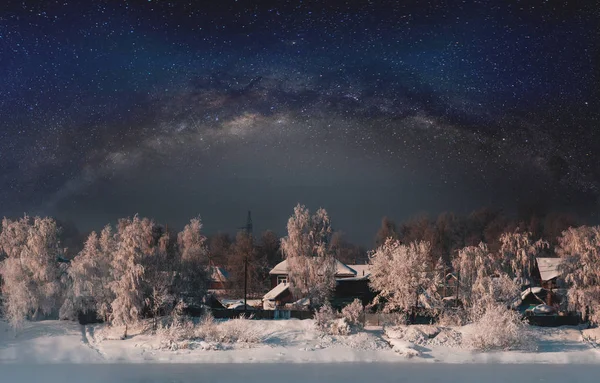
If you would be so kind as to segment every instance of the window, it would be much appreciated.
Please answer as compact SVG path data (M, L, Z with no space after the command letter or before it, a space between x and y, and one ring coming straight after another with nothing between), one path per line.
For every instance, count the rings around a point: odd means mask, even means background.
M286 283L287 283L287 275L281 275L283 276L278 276L277 279L277 284Z

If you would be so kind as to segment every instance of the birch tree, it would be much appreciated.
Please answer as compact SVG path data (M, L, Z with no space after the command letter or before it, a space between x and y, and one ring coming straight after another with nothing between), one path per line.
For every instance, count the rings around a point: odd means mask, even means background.
M546 241L540 240L534 242L531 238L531 233L515 231L516 232L508 232L501 235L500 240L501 245L500 250L500 254L501 260L505 266L505 270L512 276L516 278L521 285L533 284L532 276L532 272L535 265L535 259L544 249L548 249L549 245Z
M106 226L98 237L97 232L92 232L85 243L81 252L71 261L68 273L71 281L71 285L64 304L61 309L61 317L73 319L80 313L95 312L98 317L108 322L111 304L115 297L110 287L113 280L113 274L111 270L112 257L116 249L115 237L110 226Z
M281 242L281 249L288 263L290 288L293 295L297 298L308 298L311 308L322 305L329 298L335 287L336 261L329 246L332 230L329 217L325 209L319 208L315 214L311 216L309 211L305 206L298 204L294 210L294 214L289 218L287 226L288 234Z
M62 296L62 290L61 275L63 271L58 261L61 250L59 240L59 229L54 219L36 217L32 219L27 216L15 221L4 218L2 222L2 231L0 235L0 250L5 254L5 258L0 264L0 272L3 281L2 290L4 305L4 314L14 328L18 328L27 317L36 319L43 315L48 315L61 304Z
M191 302L185 302L199 304L204 296L207 290L209 278L209 267L210 269L209 255L207 247L207 238L202 232L202 220L198 217L191 220L178 235L177 242L181 265L180 272L181 277L179 291Z
M569 285L567 296L570 310L575 310L588 315L588 319L595 323L600 323L600 226L582 226L577 228L570 228L564 231L559 240L557 252L562 258L560 269L563 278Z
M111 262L113 277L111 288L115 298L111 304L112 310L110 320L113 325L125 325L125 338L127 335L127 326L136 323L140 317L145 304L144 287L144 276L145 270L143 264L144 259L152 252L154 222L146 218L141 219L137 215L132 219L120 219L118 226L118 245Z
M495 272L497 268L492 255L490 253L486 244L481 243L477 246L468 246L459 250L457 255L452 262L453 267L457 275L458 291L459 298L466 307L471 307L473 303L473 286L475 286L477 280L491 275Z
M436 305L439 298L438 290L441 279L436 270L430 268L431 247L429 243L423 241L410 243L405 245L396 240L389 238L385 243L375 251L370 260L371 267L370 284L373 289L379 292L379 298L385 301L387 311L400 310L406 312L413 308L417 307L422 300L421 296L426 296L430 306Z

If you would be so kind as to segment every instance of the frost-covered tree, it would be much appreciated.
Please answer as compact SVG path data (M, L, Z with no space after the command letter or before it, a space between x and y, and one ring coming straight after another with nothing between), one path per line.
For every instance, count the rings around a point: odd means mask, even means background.
M111 270L112 257L116 249L117 244L114 235L110 226L105 226L99 237L94 231L90 234L82 250L71 262L68 272L71 283L66 299L61 309L60 317L73 319L80 313L95 312L98 317L108 322L111 304L115 297L110 287L113 280L113 274Z
M288 263L290 288L294 296L308 298L310 306L313 308L324 303L331 294L335 286L336 261L329 245L332 233L330 219L325 209L319 209L312 217L309 211L305 206L298 204L294 210L294 214L289 218L287 226L288 234L281 242L281 249Z
M209 253L207 247L207 239L202 232L202 223L199 217L191 220L178 235L177 241L180 260L180 274L181 278L179 282L180 286L179 289L181 293L186 299L186 303L200 303L206 292L208 285L210 268Z
M170 314L176 304L177 294L175 286L176 276L179 270L177 260L173 258L170 243L170 237L168 232L163 232L161 227L157 227L155 231L155 239L158 245L153 248L152 253L148 254L144 261L144 281L146 286L145 303L153 318L153 330L156 330L158 325L157 318L161 315Z
M505 269L510 275L516 278L518 282L524 285L532 284L532 273L535 266L535 258L544 250L548 248L548 243L542 240L534 241L531 238L531 233L527 232L514 231L505 233L501 235L500 240L501 245L500 250L500 257Z
M484 276L477 278L472 288L472 304L470 314L472 320L478 320L490 306L498 305L508 307L519 297L520 291L520 285L511 277L504 273L488 276Z
M125 336L127 332L127 326L136 323L142 314L145 305L144 262L149 255L153 253L154 238L153 234L154 222L147 218L140 218L136 215L131 219L120 219L118 226L118 244L111 261L113 280L111 284L111 289L115 297L111 305L112 310L110 320L113 325L126 325Z
M411 309L422 304L434 308L439 302L438 288L441 282L441 277L438 272L430 267L431 247L428 242L412 242L405 245L396 240L388 239L383 246L379 247L370 259L371 266L370 285L374 290L379 292L379 299L383 298L386 303L386 310L401 310L407 312Z
M35 319L42 315L50 314L55 309L60 306L62 298L62 289L61 276L63 272L58 260L61 250L59 240L60 231L54 219L36 217L32 219L26 216L18 220L14 221L5 218L2 222L2 231L0 235L0 250L5 254L5 258L0 264L0 273L3 281L2 290L4 305L4 314L14 328L18 328L27 317Z
M576 228L570 228L564 231L559 240L557 252L562 258L560 268L563 278L569 285L567 296L570 309L588 314L588 319L595 323L600 323L600 226L583 226Z
M496 271L496 266L493 257L489 252L486 244L481 243L477 246L468 246L458 251L458 255L453 259L452 264L456 274L459 288L458 294L459 298L466 307L470 307L473 302L473 286L475 286L477 280L491 275Z

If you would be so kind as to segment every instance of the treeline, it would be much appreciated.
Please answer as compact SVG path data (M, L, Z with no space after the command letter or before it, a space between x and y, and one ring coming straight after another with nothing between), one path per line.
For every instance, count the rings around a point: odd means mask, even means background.
M224 268L228 272L227 287L232 296L242 296L246 271L249 295L259 297L270 288L268 271L283 258L282 243L287 245L286 255L297 253L298 264L302 263L301 254L319 254L330 266L332 258L351 264L369 262L367 250L348 241L341 232L333 230L326 211L321 209L312 217L304 207L298 205L288 223L288 236L281 238L269 230L254 238L243 231L232 238L226 233L205 237L200 219L192 219L179 234L148 218L134 217L119 220L115 226L107 226L100 232L82 236L72 227L63 230L53 218L25 217L14 220L4 218L0 235L0 275L2 279L2 308L4 317L17 326L24 320L46 317L75 318L80 312L93 312L112 324L128 324L142 317L149 317L171 312L176 306L203 304L216 266ZM518 231L527 232L532 241L544 237L551 245L539 250L551 252L562 231L575 223L572 217L555 214L518 220L510 219L497 210L482 209L465 216L444 213L435 219L419 217L397 225L385 217L375 237L375 248L379 249L390 238L407 244L422 241L429 243L428 259L432 268L441 259L449 266L461 249L484 242L492 254L501 250L501 233ZM331 290L331 277L319 283ZM320 265L312 274L323 278ZM301 292L296 281L292 290ZM296 280L307 279L309 275L300 275ZM323 301L318 295L313 302ZM299 271L291 270L291 278ZM305 291L313 289L307 284ZM84 237L80 243L75 239Z
M476 246L481 242L485 243L491 252L498 252L502 244L500 237L503 233L519 231L529 233L532 240L536 241L542 239L548 242L550 251L555 248L563 231L570 227L581 225L575 215L560 213L550 213L546 214L534 213L524 214L514 217L509 216L501 210L489 208L482 208L464 216L446 212L433 219L425 215L416 217L408 221L397 224L385 216L375 238L375 248L384 244L386 239L390 237L406 244L417 241L427 241L431 247L431 262L435 262L440 258L449 263L459 250L468 246Z

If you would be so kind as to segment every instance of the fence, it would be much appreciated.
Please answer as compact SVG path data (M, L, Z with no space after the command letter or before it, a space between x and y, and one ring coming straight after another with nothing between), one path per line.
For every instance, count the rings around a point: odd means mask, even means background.
M415 315L410 317L404 313L383 313L378 312L374 313L364 313L364 320L365 326L389 326L407 323L408 320L412 324L432 324L436 322L437 318L429 314L424 313Z
M243 310L221 309L215 309L211 311L215 319L233 319L238 318L243 315L250 316L254 319L311 319L314 317L314 313L310 311L296 310L248 310L245 314Z

